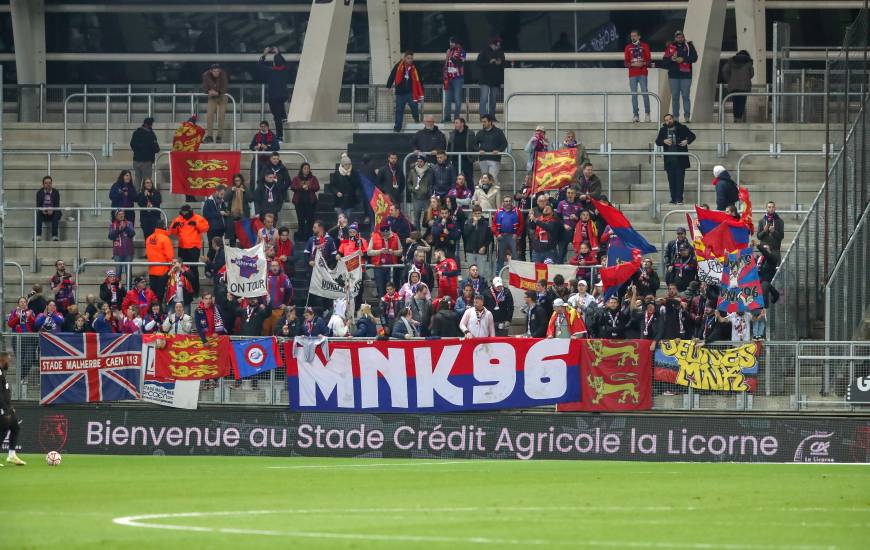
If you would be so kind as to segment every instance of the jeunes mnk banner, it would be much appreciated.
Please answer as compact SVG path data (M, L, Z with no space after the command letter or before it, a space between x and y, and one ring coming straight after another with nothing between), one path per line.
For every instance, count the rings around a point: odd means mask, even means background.
M758 371L758 356L762 347L759 342L748 343L735 348L719 349L705 347L703 343L696 342L692 340L662 340L655 354L655 370L654 377L656 381L666 382L701 390L709 390L743 392L751 392L755 390Z
M470 340L413 341L334 341L329 343L328 358L319 347L307 361L305 352L294 358L292 341L285 344L288 391L291 410L409 412L510 409L580 401L580 382L579 370L580 340L552 339L485 338Z
M240 151L172 151L170 155L170 169L171 189L172 193L199 196L210 196L218 185L231 186L232 176L240 171Z

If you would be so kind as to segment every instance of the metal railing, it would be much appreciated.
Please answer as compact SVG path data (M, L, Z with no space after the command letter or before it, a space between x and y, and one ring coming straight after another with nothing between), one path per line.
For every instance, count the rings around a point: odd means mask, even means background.
M46 209L42 207L6 206L5 211L28 211L33 212L33 228L34 234L33 239L31 271L35 273L40 270L40 263L38 253L38 243L35 232L38 212ZM81 261L81 249L82 245L81 232L82 212L87 211L94 211L96 208L86 207L58 207L51 210L63 212L75 212L76 234L76 244L75 265L79 265ZM131 207L129 208L120 208L120 210L137 212L150 211L154 211L159 212L162 217L164 222L168 224L168 220L164 210L156 207Z
M870 305L870 278L867 271L870 253L870 202L867 207L838 260L825 286L825 338L860 338L859 331L867 316Z
M165 157L168 158L173 151L161 151L155 157L153 175L154 186L159 189L159 173L158 166L161 159ZM309 162L305 154L299 151L283 150L276 151L283 157L288 156L297 156L301 158L303 162ZM240 150L241 155L271 155L272 151L260 151ZM248 187L252 188L258 178L259 163L254 163L255 182L247 182ZM169 188L171 191L172 178L171 180L171 169L169 175ZM240 170L244 170L244 167L240 166ZM292 181L293 175L289 174Z
M99 170L97 159L92 153L86 151L64 152L41 150L7 150L3 153L11 154L15 156L24 155L47 155L47 175L52 176L52 156L60 156L67 157L71 155L84 156L89 157L93 162L93 172L94 170L93 183L94 211L99 212L98 188Z
M555 135L559 136L560 105L562 97L603 97L603 140L599 151L608 152L612 147L608 140L608 101L610 96L632 96L636 95L653 97L656 101L658 113L656 120L661 120L661 100L659 96L652 92L608 91L588 91L586 92L518 92L510 94L504 101L505 135L510 131L510 122L509 109L511 100L518 97L539 97L544 96L553 97L554 101Z
M20 290L19 297L25 295L25 277L23 267L18 262L9 260L4 260L4 266L13 267L17 268L19 272L20 278Z
M68 137L69 129L69 104L72 99L82 98L83 102L83 119L87 120L87 112L88 98L105 98L105 142L103 146L103 156L112 156L113 146L110 135L111 117L111 97L128 98L128 103L135 97L146 97L149 104L149 114L151 110L151 105L153 98L162 97L190 97L192 108L196 97L208 98L208 94L193 92L188 93L182 92L157 92L135 93L128 92L112 93L98 93L85 92L71 94L64 99L63 108L64 137L62 148L64 152L71 151L71 144ZM237 128L238 117L236 100L231 94L224 94L232 105L232 138L231 147L234 151L238 147Z
M754 393L711 391L653 382L653 411L753 411L807 412L830 411L844 412L867 410L846 401L845 390L855 377L870 372L870 342L850 341L820 341L816 342L770 341L763 344L758 360L757 386ZM282 368L239 381L226 377L200 384L199 403L206 404L288 405L286 377ZM15 400L34 401L39 399L40 387L38 352L38 333L7 333L3 333L7 349L14 350L12 364L7 376ZM723 350L741 343L716 342L705 347ZM332 341L347 340L365 341L360 338L331 338ZM666 388L677 395L661 395ZM246 337L232 336L232 340L242 340ZM279 344L279 354L283 354L284 346ZM282 344L288 338L278 337Z
M793 158L793 175L794 197L793 208L796 210L800 209L799 195L798 168L798 161L800 157L828 157L833 155L833 151L824 151L820 152L751 152L741 155L736 166L736 176L738 185L742 185L743 180L741 177L741 167L744 160L750 157L763 157L778 158L782 156Z
M171 262L126 261L100 260L87 260L76 265L75 271L76 279L76 284L78 287L78 275L83 272L90 266L114 266L121 265L129 267L125 271L127 289L131 289L132 273L133 267L141 267L146 268L154 266L172 266ZM183 266L188 266L205 267L205 262L189 262L185 261Z

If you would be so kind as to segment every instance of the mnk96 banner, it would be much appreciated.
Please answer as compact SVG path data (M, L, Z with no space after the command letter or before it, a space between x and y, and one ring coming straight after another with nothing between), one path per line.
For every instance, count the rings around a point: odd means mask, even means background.
M210 196L218 185L231 186L233 175L240 171L240 151L172 151L170 155L170 167L171 189L173 193L198 196Z
M353 341L329 342L328 358L322 346L316 347L317 340L312 340L310 349L293 350L294 346L304 347L305 341L285 343L290 410L390 412L416 412L508 409L580 401L579 340L490 338L462 341Z

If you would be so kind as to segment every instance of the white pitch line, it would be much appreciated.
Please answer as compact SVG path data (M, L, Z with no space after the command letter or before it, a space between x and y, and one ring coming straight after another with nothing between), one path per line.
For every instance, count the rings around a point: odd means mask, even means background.
M333 513L345 511L366 511L373 513L392 511L435 513L447 510L474 511L495 509L469 507L471 508L451 508L381 509L377 508L340 510L317 509L261 510L171 513L130 516L114 518L112 523L125 526L180 531L211 533L291 537L340 540L360 540L386 542L457 543L488 545L562 546L576 546L576 541L556 541L537 539L509 539L482 537L460 537L417 535L388 535L307 531L290 531L208 527L146 523L150 520L246 515L271 515L293 513ZM730 550L835 550L837 546L803 545L779 545L728 543L717 544L711 543L612 541L584 540L582 546L629 548L679 548L693 550L723 549ZM497 511L512 511L580 509L567 507L520 507L516 508L498 508Z

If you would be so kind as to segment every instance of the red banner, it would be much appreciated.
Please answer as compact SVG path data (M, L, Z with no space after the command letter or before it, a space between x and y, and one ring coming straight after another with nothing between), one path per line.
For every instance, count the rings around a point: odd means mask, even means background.
M381 223L389 215L390 207L393 205L391 199L376 187L374 187L371 200L370 201L370 205L374 214L374 220L373 231L380 228Z
M166 336L163 340L165 344L158 343L155 358L155 376L159 378L165 378L177 380L199 380L219 378L229 375L231 370L231 349L229 337L224 335L207 337L205 344L198 336L183 335L185 336Z
M241 153L237 151L172 151L170 155L170 169L171 189L173 193L198 196L210 196L218 185L231 186L233 175L240 171L240 159Z
M629 411L648 410L652 408L652 353L649 340L615 340L592 339L580 341L581 402L557 404L557 412L575 411Z
M577 167L577 148L569 148L555 151L543 151L536 153L532 187L531 193L534 194L540 191L557 190L574 181Z
M171 151L198 151L205 134L205 130L193 122L189 121L184 121L177 129L174 134Z

